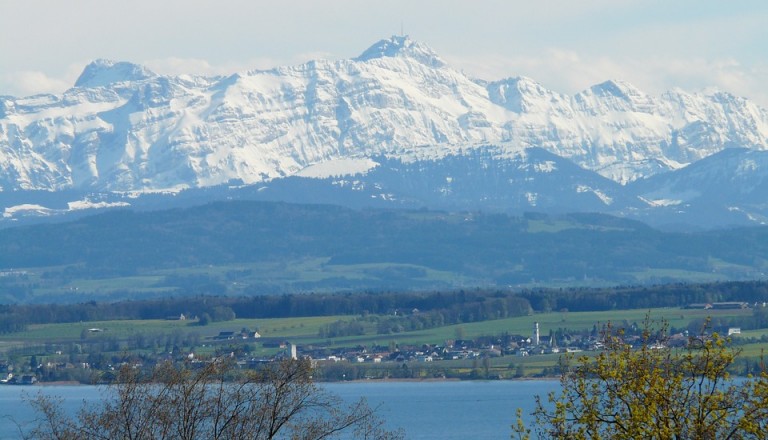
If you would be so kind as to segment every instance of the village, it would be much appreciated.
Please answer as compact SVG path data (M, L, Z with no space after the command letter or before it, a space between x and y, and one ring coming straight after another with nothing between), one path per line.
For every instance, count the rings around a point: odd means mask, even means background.
M596 327L590 332L563 334L553 331L544 336L537 321L528 335L507 334L466 339L447 340L442 344L428 344L414 345L390 343L387 347L376 344L366 345L338 346L294 343L288 340L265 338L255 331L225 331L201 341L200 347L203 354L174 345L169 350L158 353L130 353L120 350L120 346L111 347L114 351L97 353L97 344L76 344L70 347L77 353L67 352L63 346L49 354L36 354L13 361L0 359L0 385L31 385L41 382L77 381L81 383L110 383L121 366L128 365L134 368L145 368L164 361L183 364L193 368L224 358L234 361L242 370L256 369L265 364L286 358L311 360L320 380L341 380L399 378L519 378L531 374L539 376L557 374L555 357L559 354L601 350L604 346L600 330ZM536 373L524 372L518 359L553 354L552 366ZM684 346L688 341L687 333L671 334L666 344ZM499 370L498 365L509 371L478 377L477 370ZM253 355L253 347L258 345L274 353L267 356ZM90 334L102 335L107 332L99 328L88 328ZM626 341L640 343L640 336L627 335Z
M329 381L363 379L407 378L505 379L559 375L559 358L564 354L599 351L605 348L607 334L616 334L620 327L623 342L635 346L643 345L642 324L625 321L614 328L604 322L573 330L562 327L543 328L538 321L533 322L528 335L502 331L494 335L466 337L457 325L455 337L438 342L412 343L397 342L397 333L383 337L389 341L382 345L380 335L357 338L263 336L259 331L244 327L239 330L223 330L225 321L220 324L216 333L201 334L197 331L177 331L171 334L148 334L133 332L127 337L119 338L108 328L89 326L82 328L79 339L19 347L5 352L0 360L0 385L30 385L43 382L112 383L120 367L150 368L164 361L195 368L217 360L226 359L236 363L241 370L256 369L268 363L287 358L310 360L315 368L317 379ZM765 310L765 303L718 302L712 303L692 303L678 310L690 313L740 313L745 316L752 316L750 310ZM667 328L662 335L654 335L650 343L652 348L687 346L691 341L706 338L706 334L692 333L686 328ZM199 328L199 321L180 314L166 317L164 321L178 321L189 329ZM730 337L741 336L741 327L730 324L708 329ZM327 334L326 327L321 327L319 334Z
M78 357L59 349L46 356L33 355L23 362L11 362L0 359L0 384L32 385L41 381L59 381L74 377L82 381L108 382L122 365L140 368L165 361L187 364L192 367L227 357L243 369L256 369L267 363L287 358L310 360L325 380L346 380L364 378L402 377L409 365L444 364L448 367L462 365L460 361L482 362L487 366L490 359L499 359L505 357L522 357L599 349L601 344L597 335L590 337L575 335L559 341L552 335L542 336L537 322L529 335L504 334L499 336L449 340L442 344L403 345L395 344L384 346L373 344L369 345L337 346L293 343L289 341L263 337L255 330L223 331L202 341L200 348L209 354L200 355L194 351L184 350L177 346L166 352L155 354L114 354L110 356L87 353L87 348ZM268 356L253 356L251 346L258 345L275 353ZM333 374L337 366L353 366L356 373L342 372L338 376ZM87 333L100 336L106 333L103 328L89 328ZM444 377L447 370L440 370L437 377ZM423 377L429 377L430 372L424 372ZM75 349L83 351L83 344Z

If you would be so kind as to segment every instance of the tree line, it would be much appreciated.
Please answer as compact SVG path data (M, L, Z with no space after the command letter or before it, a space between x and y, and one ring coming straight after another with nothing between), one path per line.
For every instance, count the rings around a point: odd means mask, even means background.
M428 292L370 292L323 294L290 294L271 296L241 297L210 296L174 297L151 300L122 301L113 303L92 301L76 304L32 304L0 306L0 333L23 331L28 324L35 324L142 319L158 319L175 318L183 314L189 318L209 316L213 321L238 318L259 319L289 317L378 314L383 315L410 315L415 310L427 313L439 312L443 320L450 322L466 322L525 314L531 310L528 300L508 291L475 289L467 290Z
M530 301L534 309L542 312L563 310L574 311L597 311L631 309L646 309L660 307L677 307L691 304L736 301L741 301L750 303L768 301L768 281L735 281L733 282L696 283L676 283L647 286L624 286L597 288L530 289L521 291L520 296Z
M768 282L764 281L694 284L674 284L653 286L624 286L609 288L582 288L519 290L509 289L465 289L445 291L417 292L392 291L320 294L292 294L246 297L208 296L181 297L113 302L100 302L92 301L76 304L42 304L0 305L0 333L18 332L33 324L141 319L164 319L184 315L190 318L208 317L211 321L239 318L257 319L291 317L347 315L390 315L390 319L380 320L381 333L397 332L398 326L411 329L516 316L533 311L593 311L684 306L693 303L728 301L762 302L768 300ZM767 320L761 316L756 320Z

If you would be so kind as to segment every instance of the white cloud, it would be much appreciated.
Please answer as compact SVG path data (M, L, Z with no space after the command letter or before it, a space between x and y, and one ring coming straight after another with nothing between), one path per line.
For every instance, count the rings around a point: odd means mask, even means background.
M488 80L493 80L517 76L528 76L555 91L568 94L574 94L595 84L611 79L625 80L650 94L656 95L676 87L689 91L697 91L712 87L751 99L764 107L768 107L768 91L763 85L768 83L768 65L746 66L733 59L727 58L721 59L687 58L663 56L656 56L639 58L598 56L580 53L573 51L553 48L536 55L509 57L497 54L469 56L444 56L449 62L469 75Z
M530 77L555 91L572 94L609 79L626 80L654 96L676 87L689 91L696 91L712 87L750 99L768 109L768 90L764 85L768 83L768 64L747 65L735 58L721 58L711 59L698 55L683 57L662 53L651 55L626 55L612 56L579 50L552 47L527 53L520 51L512 55L491 52L462 55L440 54L452 66L474 77L490 80L522 75ZM299 64L314 59L336 59L341 58L328 52L307 52L276 57L254 57L244 60L233 60L216 63L200 58L168 57L138 61L159 74L174 75L185 73L208 75L229 75L236 72ZM0 73L0 94L26 96L42 93L61 93L72 86L87 62L72 63L59 75L33 70L23 70Z
M45 93L59 94L65 90L71 87L73 83L61 78L57 78L51 77L42 72L36 71L20 71L18 72L11 72L4 74L0 77L0 90L15 96L26 96Z
M153 59L138 62L158 74L174 76L184 74L196 74L210 76L225 75L252 70L267 69L281 66L301 64L311 60L339 58L327 52L308 52L287 56L283 58L269 57L252 58L244 61L233 61L215 64L203 59L174 57ZM34 70L13 71L0 74L0 95L8 95L18 97L28 96L45 93L60 94L73 86L76 80L89 61L70 64L64 73L57 76ZM137 62L134 60L116 60L121 61Z
M54 73L31 69L0 71L0 95L8 95L19 97L48 93L53 94L60 94L72 87L88 62L77 62L68 64L64 69L57 69Z
M300 52L323 50L346 57L357 55L377 39L387 37L404 23L406 32L432 47L456 66L487 79L525 74L552 88L571 93L608 78L623 78L650 92L674 85L687 89L712 85L768 103L765 89L768 29L768 2L757 0L730 2L711 0L581 0L548 0L544 2L493 0L470 2L455 0L392 0L384 6L357 0L287 0L280 2L178 0L119 2L92 1L12 0L2 2L0 17L0 94L19 95L44 91L61 91L69 87L87 62L99 57L142 63L159 73L176 74L184 72L214 75L300 63L313 58L338 58ZM61 70L73 61L83 61L74 74ZM34 33L29 30L29 23L35 23Z
M310 60L327 59L335 59L332 55L326 52L314 52L310 53L303 53L283 58L267 57L252 58L244 61L232 61L214 64L204 59L175 57L160 59L147 60L143 64L156 73L166 75L195 74L212 76L219 75L225 75L252 70L264 70L281 66L301 64Z

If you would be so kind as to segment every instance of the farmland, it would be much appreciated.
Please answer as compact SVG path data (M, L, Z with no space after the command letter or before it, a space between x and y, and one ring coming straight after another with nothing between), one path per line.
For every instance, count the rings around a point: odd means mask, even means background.
M0 359L4 359L6 368L13 365L17 370L37 371L42 379L74 380L85 382L102 380L103 372L122 362L150 362L160 359L206 359L228 353L237 356L245 366L249 360L266 359L286 352L286 346L296 345L300 354L321 360L317 378L331 380L340 379L398 377L425 378L440 377L477 378L512 378L555 374L566 344L585 349L584 342L576 343L609 323L618 328L641 327L645 320L668 323L671 332L692 331L707 320L712 324L751 319L754 309L711 310L670 307L666 308L576 312L560 311L439 326L431 328L382 334L378 322L389 317L377 315L342 315L252 319L237 318L200 325L198 320L139 319L73 322L29 325L24 332L0 334ZM733 341L744 354L744 358L756 358L768 344L768 329L752 329L733 336ZM359 323L357 334L334 337L323 336L333 324ZM534 323L538 323L542 337L550 341L535 349L518 339L531 338ZM452 345L463 340L465 357L459 357L460 350ZM553 353L551 346L563 345L562 353ZM411 352L411 358L401 358ZM393 353L402 353L399 359Z

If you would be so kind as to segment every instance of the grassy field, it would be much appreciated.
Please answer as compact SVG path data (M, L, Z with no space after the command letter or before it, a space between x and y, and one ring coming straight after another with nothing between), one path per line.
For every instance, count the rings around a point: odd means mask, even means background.
M640 272L630 272L627 274L642 283L647 283L656 280L663 280L667 279L682 280L689 282L715 282L723 277L720 273L697 271L688 271L676 269L668 269L650 268Z
M541 334L546 336L550 330L565 329L573 331L590 329L596 324L612 322L622 325L634 323L641 325L647 315L654 321L664 319L673 327L684 328L693 320L715 317L748 316L751 310L704 310L668 308L646 310L618 310L598 312L556 312L496 320L445 326L424 330L381 335L376 334L374 321L364 322L367 334L359 336L332 338L322 338L318 335L321 327L340 320L350 321L354 316L305 317L268 319L240 319L222 322L213 322L206 326L199 326L193 321L147 320L125 320L54 324L31 325L26 332L0 335L0 343L37 343L51 341L79 340L84 329L100 329L99 334L120 339L124 339L135 333L154 334L180 332L195 332L204 337L216 336L220 331L238 331L243 328L257 329L263 337L291 340L301 343L328 343L341 346L345 345L377 343L385 345L391 341L403 344L443 343L449 339L470 339L480 336L499 335L503 333L530 335L535 321L539 323ZM767 331L744 332L740 337L758 337L768 333Z
M13 289L0 289L0 301L9 303L38 302L42 297L48 302L58 302L75 295L85 301L93 299L99 301L152 297L178 292L186 292L197 283L183 283L184 278L193 278L215 284L219 294L244 295L333 290L363 286L386 286L390 288L457 288L461 286L484 286L493 284L487 277L492 275L460 271L440 270L424 265L387 262L352 264L330 264L331 257L308 257L282 260L212 265L201 265L158 270L140 270L135 273L118 275L111 273L95 276L81 265L57 266L17 269L24 277L0 280L0 287L13 287ZM655 283L670 280L696 282L711 282L730 278L761 277L755 271L761 271L767 263L763 262L753 267L731 263L711 257L705 268L696 270L657 268L651 267L623 272L624 277L639 283ZM527 279L516 282L519 287L594 287L616 285L608 280L569 278L554 278L542 283ZM580 226L566 220L533 220L528 222L529 232L552 233ZM505 271L523 273L526 269L524 264L507 263ZM463 217L450 217L453 222Z
M6 295L0 289L0 300L10 303L29 301L42 297L54 302L61 298L77 295L86 299L107 300L121 299L125 296L145 295L154 297L185 288L167 284L166 278L175 279L186 277L207 278L219 284L230 295L293 292L291 286L295 286L295 291L304 291L306 285L316 285L315 290L322 290L323 283L332 283L343 280L351 285L376 285L384 280L395 280L400 278L416 285L437 286L483 285L483 280L412 264L380 263L345 265L341 264L329 264L329 258L305 258L287 262L258 262L224 265L209 265L141 272L135 275L99 277L95 278L77 274L67 275L78 267L58 266L20 269L26 277L18 282L31 288L22 298Z
M126 343L141 334L146 337L157 336L163 341L181 336L194 336L194 351L196 355L210 355L224 347L233 347L239 344L248 344L252 356L271 356L278 352L277 348L264 346L264 341L286 341L300 345L317 345L335 347L410 345L435 344L440 345L451 339L471 339L481 336L496 336L505 333L527 336L531 334L534 322L538 322L542 336L548 335L550 330L566 329L572 332L591 330L593 326L611 322L623 326L635 323L641 326L647 317L654 321L665 320L670 326L682 329L688 327L689 323L710 317L714 319L749 316L752 310L705 310L670 308L659 308L648 310L618 310L599 312L556 312L488 321L445 326L431 329L390 334L377 334L376 317L335 316L268 319L238 319L201 326L194 321L148 320L124 320L32 325L23 333L0 335L0 357L15 350L16 356L29 357L36 354L39 359L61 359L61 356L50 356L51 345L79 344L84 339L94 342L103 341L119 341L122 348L112 354L124 354ZM523 357L507 356L498 358L444 361L429 363L409 363L413 377L429 378L450 377L491 378L496 377L509 378L553 373L562 354L550 354ZM732 337L742 352L741 357L754 360L760 357L768 345L760 339L768 339L768 329L743 332ZM359 318L365 330L365 335L334 338L323 338L319 336L321 328L340 320L348 321ZM243 328L259 331L263 339L216 341L213 337L224 331L238 332ZM373 377L390 377L392 364L365 365L366 375ZM336 368L356 368L354 364L344 363ZM163 351L166 341L151 349ZM100 329L96 333L89 329Z
M693 320L702 319L709 317L729 317L750 315L750 310L723 310L717 311L670 308L647 310L624 310L597 312L556 312L496 320L445 326L431 329L384 335L380 335L368 333L362 336L322 339L315 334L298 335L297 341L304 343L330 343L339 346L376 343L380 345L386 345L390 342L419 345L426 343L441 344L450 339L471 339L480 336L500 335L505 332L510 334L531 335L534 322L539 322L541 335L547 335L549 330L566 329L574 331L591 329L596 324L612 322L617 324L636 323L641 326L647 315L654 321L665 320L673 327L684 328Z
M298 337L305 338L309 335L316 337L321 326L350 317L336 316L322 317L283 318L279 319L239 319L223 322L214 322L204 326L196 325L196 321L148 320L130 320L98 321L74 323L30 325L26 332L0 335L0 342L8 345L22 343L60 342L80 339L83 330L96 329L101 330L95 334L117 338L122 340L136 333L140 332L148 335L179 332L189 333L194 332L198 333L203 337L211 337L216 335L221 331L238 331L243 328L256 329L265 337L293 338Z

